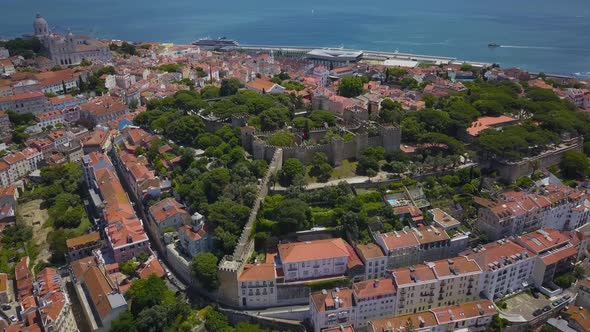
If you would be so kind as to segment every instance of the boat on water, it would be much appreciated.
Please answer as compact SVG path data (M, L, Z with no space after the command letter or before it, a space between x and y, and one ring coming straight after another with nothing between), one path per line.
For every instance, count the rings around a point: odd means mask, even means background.
M225 37L220 37L216 39L215 39L207 37L205 38L201 38L191 44L205 48L211 48L213 49L229 47L236 47L240 46L238 42L232 39L229 39Z
M489 43L488 46L490 48L496 48L501 46L500 44L494 43Z

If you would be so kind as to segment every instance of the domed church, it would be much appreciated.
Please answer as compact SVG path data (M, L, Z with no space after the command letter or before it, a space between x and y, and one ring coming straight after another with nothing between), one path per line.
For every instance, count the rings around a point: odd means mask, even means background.
M49 58L57 65L74 65L79 64L82 60L107 62L112 59L110 50L107 44L90 37L81 35L75 35L69 32L64 36L51 31L47 22L40 14L37 14L33 23L34 34L41 42L45 49Z

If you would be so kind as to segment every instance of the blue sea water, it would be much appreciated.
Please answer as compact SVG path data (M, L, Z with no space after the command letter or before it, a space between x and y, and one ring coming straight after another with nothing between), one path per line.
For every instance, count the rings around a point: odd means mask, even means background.
M505 67L518 67L533 71L542 71L554 73L590 75L590 0L413 0L409 1L389 0L352 1L348 0L299 0L295 1L267 0L74 0L0 0L0 38L14 37L31 31L33 18L36 12L41 12L54 30L63 31L69 28L74 32L88 34L99 37L143 41L169 41L177 43L187 43L199 37L227 36L245 44L324 46L393 51L456 57L461 59L498 63ZM494 49L486 47L491 41L506 46Z

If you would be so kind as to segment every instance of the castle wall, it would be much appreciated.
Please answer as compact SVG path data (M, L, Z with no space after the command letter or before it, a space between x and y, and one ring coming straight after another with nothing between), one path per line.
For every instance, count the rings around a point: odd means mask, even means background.
M514 181L520 177L530 175L532 172L536 162L536 169L538 170L552 166L560 163L565 153L569 151L576 151L581 152L583 144L583 137L579 137L564 142L556 149L548 151L529 159L513 163L505 163L492 161L492 168L497 169L501 177L509 181Z

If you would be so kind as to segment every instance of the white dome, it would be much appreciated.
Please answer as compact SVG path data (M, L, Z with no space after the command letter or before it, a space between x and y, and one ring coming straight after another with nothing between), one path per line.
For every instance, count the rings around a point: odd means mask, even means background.
M46 20L38 13L37 14L33 24L35 35L44 35L49 33L48 24Z

